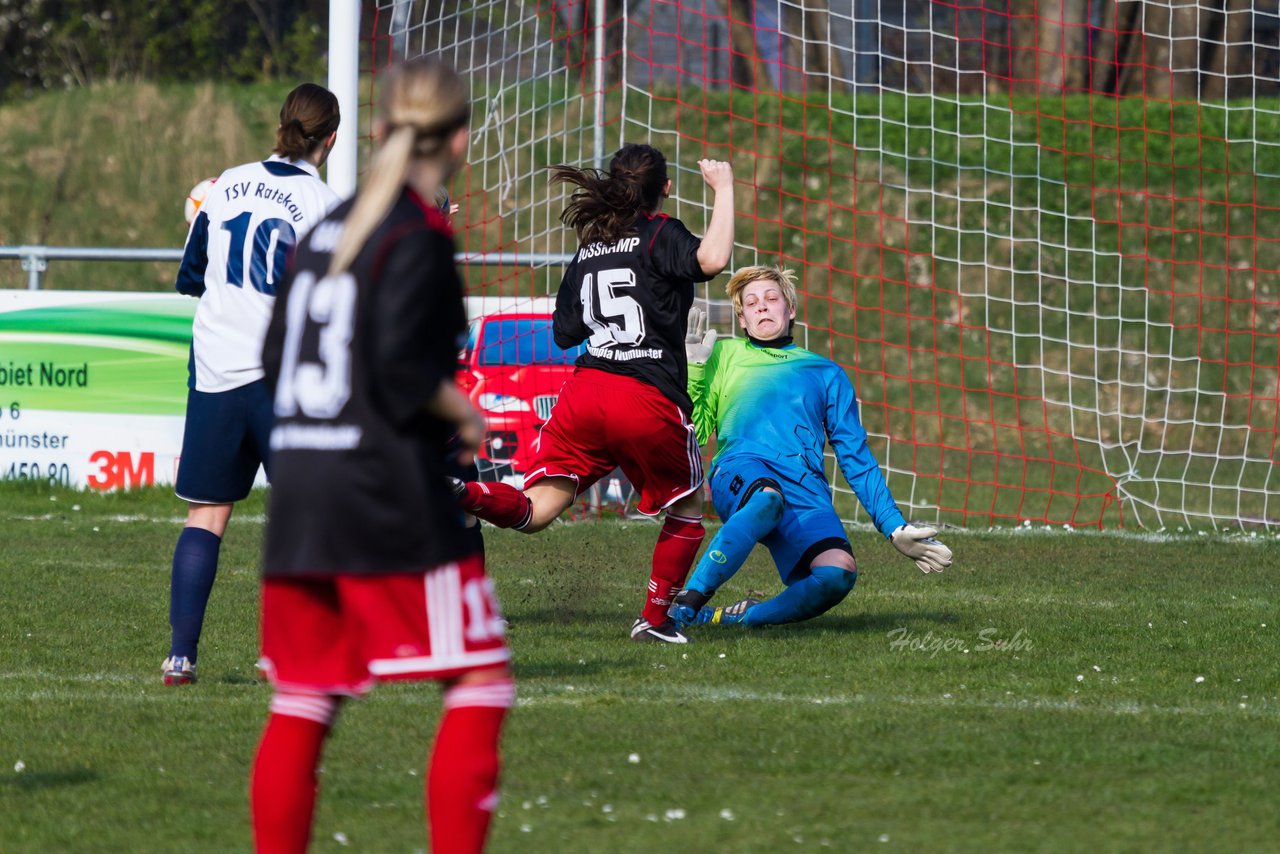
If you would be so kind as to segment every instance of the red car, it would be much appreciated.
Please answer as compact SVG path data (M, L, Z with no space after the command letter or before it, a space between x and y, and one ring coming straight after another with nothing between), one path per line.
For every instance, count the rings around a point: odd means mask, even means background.
M525 472L532 447L542 426L549 417L563 383L573 371L573 363L584 349L582 345L566 352L555 345L552 330L552 315L548 312L506 311L478 317L471 322L467 343L460 355L458 383L486 420L486 436L478 460L483 480L500 479Z

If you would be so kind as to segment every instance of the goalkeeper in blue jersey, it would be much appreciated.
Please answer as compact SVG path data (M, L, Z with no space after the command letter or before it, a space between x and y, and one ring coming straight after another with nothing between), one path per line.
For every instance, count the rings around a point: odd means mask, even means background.
M676 595L669 614L677 624L722 623L769 625L805 620L826 612L847 596L856 581L856 563L843 526L834 509L823 464L825 443L830 442L844 475L879 531L924 572L939 572L952 564L952 551L934 538L936 530L909 524L902 515L869 448L853 386L841 365L794 345L791 332L797 305L793 272L773 267L749 267L735 273L726 288L746 338L718 341L698 308L692 311L687 345L693 416L701 443L715 434L718 448L710 469L711 500L724 523L698 563L685 589ZM716 592L738 570L758 541L769 549L786 589L763 601L748 598L720 608L707 604Z

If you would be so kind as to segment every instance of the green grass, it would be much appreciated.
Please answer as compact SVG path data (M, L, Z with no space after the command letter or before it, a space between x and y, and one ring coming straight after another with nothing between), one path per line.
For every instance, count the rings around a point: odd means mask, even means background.
M656 527L640 521L558 524L535 538L489 530L489 561L508 620L521 697L505 733L503 799L491 836L492 851L650 851L657 847L743 852L826 846L833 850L887 850L1022 851L1269 850L1280 831L1274 807L1275 768L1280 764L1280 622L1275 611L1276 537L1128 538L1056 531L946 532L958 564L941 576L924 576L865 528L851 531L863 574L851 597L829 614L804 625L751 632L706 627L686 649L641 647L625 639L639 604ZM0 849L6 852L248 851L247 773L270 693L255 677L257 573L263 506L260 492L241 506L228 532L202 644L199 685L178 690L161 686L157 667L166 650L168 563L181 521L181 504L164 490L101 495L0 483L0 586L6 611L0 630ZM430 686L387 686L345 711L325 759L314 851L410 852L424 848L420 795L425 748L438 716L438 690ZM778 587L766 558L759 550L722 598ZM984 629L1020 649L980 650ZM909 633L925 649L894 648Z

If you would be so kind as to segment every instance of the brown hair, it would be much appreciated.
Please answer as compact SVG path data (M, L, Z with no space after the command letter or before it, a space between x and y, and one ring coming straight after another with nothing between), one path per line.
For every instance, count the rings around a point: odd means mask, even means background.
M726 292L732 302L735 314L739 315L743 314L742 293L750 283L763 280L773 282L782 293L790 310L795 310L797 306L797 292L794 271L776 266L750 266L737 270L726 285Z
M345 271L356 258L368 237L387 214L404 186L412 162L448 156L447 144L453 134L466 126L470 118L470 102L466 82L452 67L432 57L420 56L394 65L383 81L378 120L382 134L381 145L374 157L344 227L329 270L330 275Z
M324 87L311 83L303 83L290 92L281 108L275 153L291 160L301 159L312 153L338 128L340 121L339 103L335 95Z
M622 146L613 157L607 172L561 165L551 167L553 184L563 182L577 186L560 217L561 221L575 230L582 245L598 242L611 243L633 233L640 215L658 209L668 179L666 158L659 150L649 145L630 143Z

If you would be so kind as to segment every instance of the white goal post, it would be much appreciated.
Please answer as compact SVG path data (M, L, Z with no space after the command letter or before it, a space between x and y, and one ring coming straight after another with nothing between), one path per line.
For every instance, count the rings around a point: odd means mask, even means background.
M360 40L361 0L330 0L328 28L328 87L337 97L342 121L339 127L337 142L326 164L326 180L330 187L340 196L345 198L353 194L357 186L358 163L359 109Z

